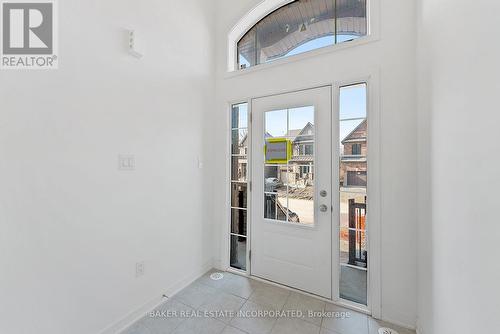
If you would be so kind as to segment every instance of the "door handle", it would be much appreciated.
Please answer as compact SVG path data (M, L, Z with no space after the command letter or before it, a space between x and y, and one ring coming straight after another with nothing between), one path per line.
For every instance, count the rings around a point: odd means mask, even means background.
M322 206L321 204L319 208L321 212L327 212L328 210L328 206L323 204Z

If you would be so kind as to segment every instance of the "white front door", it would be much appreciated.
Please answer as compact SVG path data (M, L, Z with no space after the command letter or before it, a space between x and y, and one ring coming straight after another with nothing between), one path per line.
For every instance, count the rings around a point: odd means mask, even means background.
M252 101L253 132L252 139L252 209L251 274L255 276L295 288L330 299L332 295L332 124L332 87L326 86L318 88L254 99ZM290 147L291 152L287 154L285 146Z

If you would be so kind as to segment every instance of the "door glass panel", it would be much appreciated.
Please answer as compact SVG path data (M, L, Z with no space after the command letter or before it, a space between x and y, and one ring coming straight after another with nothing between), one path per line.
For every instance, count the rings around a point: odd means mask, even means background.
M232 170L231 173L232 181L236 181L245 182L247 181L247 157L245 156L233 156L232 159L232 167L231 165Z
M314 123L314 106L307 106L282 110L265 112L265 138L268 142L272 140L287 139L292 150L290 159L286 159L285 163L273 164L269 160L264 167L264 189L265 193L264 218L269 219L312 226L314 225L314 165L315 140Z
M288 198L289 208L289 222L299 223L309 225L314 225L314 169L312 164L307 165L293 164L289 167L292 171L289 174Z
M305 224L306 225L314 225L314 204L311 196L307 195L301 195L299 190L290 189L288 202L289 204L289 222Z
M248 152L248 103L240 103L232 106L231 111L231 173L231 195L230 193L231 217L230 250L230 263L232 267L237 269L246 270L246 240L247 230L248 186L247 182L248 166L248 160L247 156Z
M367 271L366 267L367 255L366 233L354 230L341 228L341 244L343 244L346 249L341 255L340 286L340 296L341 298L365 305L367 304L367 276ZM355 247L348 247L354 243Z
M366 119L359 119L357 120L340 121L340 136L341 150L341 154L346 155L352 155L352 145L357 143L366 142Z
M249 127L248 126L248 105L247 103L243 103L241 104L237 104L232 106L232 115L231 119L232 129L245 128Z
M245 183L233 182L231 185L231 207L236 208L247 208L247 184Z
M340 114L339 116L341 121L345 120L354 119L362 119L366 118L366 84L363 83L344 87L340 90Z
M341 192L340 195L340 228L349 228L349 224L350 218L349 213L350 207L358 205L358 206L366 208L366 194L362 192L357 193ZM366 214L363 218L363 230L367 227L365 226L366 220L365 222Z
M314 135L314 107L310 106L306 107L295 108L289 109L289 136L293 137L302 136L310 136Z
M340 119L339 130L340 136L339 140L340 152L339 189L340 243L340 280L339 285L341 298L361 304L367 305L367 282L368 260L367 238L366 234L367 226L367 183L368 179L367 160L368 141L367 120L367 87L365 83L340 87L340 98L339 103Z
M247 138L248 130L244 129L235 129L237 130L232 130L231 147L232 154L237 155L246 155L247 153L248 142Z
M284 196L278 194L264 193L264 218L267 219L282 221L286 221L287 217L287 199L286 195Z
M272 193L286 193L287 165L266 165L264 171L264 191Z
M312 187L314 187L314 169L313 164L298 164L296 165L290 166L294 175L290 177L289 184L290 192L294 192L297 194L301 193L305 197L310 197L312 200L313 194Z
M350 228L341 228L341 265L346 264L362 268L366 268L367 264L366 232L362 230Z
M239 235L246 236L247 234L247 211L242 209L232 209L231 222L231 233Z
M288 110L277 110L275 111L270 111L265 113L265 138L276 137L282 137L286 136L288 130L287 126L288 118Z
M247 244L247 238L245 237L235 235L231 235L230 242L230 266L234 268L242 270L246 270Z

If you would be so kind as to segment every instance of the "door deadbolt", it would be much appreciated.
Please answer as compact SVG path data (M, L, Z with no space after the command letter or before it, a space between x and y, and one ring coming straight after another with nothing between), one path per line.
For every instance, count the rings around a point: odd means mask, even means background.
M325 190L321 190L320 193L321 198L322 197L326 197L327 195L327 191Z

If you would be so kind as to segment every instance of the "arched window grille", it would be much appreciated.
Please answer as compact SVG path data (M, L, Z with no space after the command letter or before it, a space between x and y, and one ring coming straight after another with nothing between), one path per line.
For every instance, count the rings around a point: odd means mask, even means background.
M320 48L352 40L367 35L367 0L296 0L270 13L251 28L237 43L238 59L238 68L242 69Z

